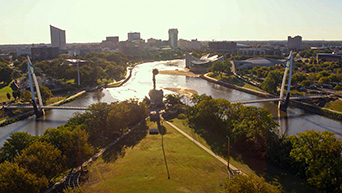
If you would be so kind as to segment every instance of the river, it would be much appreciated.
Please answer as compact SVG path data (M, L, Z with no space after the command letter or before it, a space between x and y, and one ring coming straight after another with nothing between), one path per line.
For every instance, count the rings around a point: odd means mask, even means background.
M120 101L131 98L136 98L141 99L147 96L148 92L152 87L152 69L156 68L159 70L181 70L185 65L185 60L174 60L172 61L163 61L140 64L134 68L131 79L121 87L115 88L109 88L87 93L76 100L63 105L68 106L77 106L86 107L94 103L101 102L112 103L110 102ZM313 114L297 108L290 106L286 112L278 110L278 105L275 103L266 102L268 103L248 104L255 106L267 108L271 113L276 121L280 122L280 130L290 135L312 129L312 130L321 131L327 130L335 132L338 137L342 138L342 122L330 119L319 115ZM184 88L196 90L200 94L205 94L210 95L214 98L224 98L232 102L250 100L261 99L261 97L236 90L217 85L197 77L189 77L177 75L168 75L160 74L156 76L157 84L157 88ZM65 124L70 117L77 111L71 110L51 110L46 112L44 119L36 121L34 116L29 117L28 119L22 120L0 128L0 145L2 145L7 137L14 132L27 132L33 135L42 135L47 128L53 128ZM173 92L164 89L164 94L168 94Z

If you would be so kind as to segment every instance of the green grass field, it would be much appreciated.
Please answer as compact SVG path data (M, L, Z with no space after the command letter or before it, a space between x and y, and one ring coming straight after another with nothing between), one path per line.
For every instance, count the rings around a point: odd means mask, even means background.
M4 102L8 102L9 101L6 95L8 93L10 93L11 95L11 99L13 99L12 97L12 88L11 90L10 85L11 83L7 85L2 85L4 84L0 83L0 103Z
M333 101L332 101L326 104L325 103L325 107L330 109L342 112L342 100L338 100L340 99Z
M218 80L219 80L232 84L242 87L255 90L258 91L262 91L261 89L245 82L244 81L239 79L233 75L231 76L221 75L223 76L219 75L216 75L216 76L212 73L210 73L209 76Z
M167 163L169 169L170 179L168 179L167 172L162 149L162 135L148 135L148 128L157 128L156 124L148 122L147 126L138 128L108 151L100 158L88 167L89 171L88 178L81 186L84 192L167 192L219 192L224 190L224 182L227 177L227 171L226 166L217 160L164 122L166 133L164 136L164 145Z

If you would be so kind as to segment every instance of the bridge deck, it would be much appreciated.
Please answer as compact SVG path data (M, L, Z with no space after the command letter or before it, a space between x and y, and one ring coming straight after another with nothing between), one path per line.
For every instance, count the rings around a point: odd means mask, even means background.
M285 100L286 99L274 98L270 98L266 99L251 100L247 101L240 101L230 102L233 104L239 103L244 104L256 103L269 102L273 102ZM304 96L294 97L290 97L290 100L298 100L311 99L326 98L331 96L329 95L317 95L313 96Z
M89 108L87 107L82 107L66 106L42 106L41 109L51 109L68 110L86 110ZM33 109L33 106L29 105L20 105L14 106L15 105L11 106L8 106L4 108L11 109Z

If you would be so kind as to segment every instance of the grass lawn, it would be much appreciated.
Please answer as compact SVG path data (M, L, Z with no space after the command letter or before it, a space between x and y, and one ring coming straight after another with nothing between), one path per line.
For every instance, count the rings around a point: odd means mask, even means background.
M169 120L176 126L192 137L196 140L202 144L206 147L210 149L212 149L211 148L203 138L199 135L195 133L193 129L188 126L184 120L176 119ZM254 171L248 167L248 165L242 163L237 161L231 157L230 160L230 164L238 168L243 172L247 174L254 173ZM221 157L226 160L228 159L225 157Z
M0 83L0 103L4 102L8 102L9 101L6 95L8 93L10 93L11 95L11 99L13 99L12 97L12 88L11 90L10 85L11 83L7 85L3 85L3 83Z
M57 97L52 97L48 100L46 102L47 105L49 105L64 99L68 97L63 96L65 97L59 96L55 96Z
M242 87L251 89L259 91L263 91L261 89L245 82L232 75L233 76L228 76L224 75L220 76L220 75L215 76L212 72L210 75L209 73L209 76L218 80L219 80L232 84Z
M325 108L327 108L338 111L342 112L342 100L337 99L337 100L329 102L330 103L325 104Z
M224 182L227 177L227 171L226 166L217 160L185 137L164 122L166 133L163 138L167 163L170 175L170 180L167 176L167 172L162 149L162 135L148 135L148 128L157 128L156 124L147 121L147 126L138 128L108 151L100 158L88 167L89 171L88 180L81 184L83 192L166 192L219 192L224 190Z

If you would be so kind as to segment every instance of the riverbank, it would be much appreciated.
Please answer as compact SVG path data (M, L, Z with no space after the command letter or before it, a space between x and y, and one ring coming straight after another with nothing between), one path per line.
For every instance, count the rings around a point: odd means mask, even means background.
M177 75L182 75L192 77L199 77L200 75L201 74L196 74L190 71L188 71L190 70L185 68L182 70L165 70L159 71L159 74Z
M259 96L269 98L273 98L278 97L274 95L263 91L259 91L243 87L242 87L232 84L218 80L214 78L210 77L206 74L200 76L201 78L213 83L217 84L230 88L238 90Z
M310 104L300 101L290 101L290 104L294 106L302 109L306 111L324 116L333 119L341 121L342 119L342 112L332 110L327 108L315 106L315 105ZM259 96L269 98L271 98L278 97L274 95L266 92L261 91L257 91L255 90L242 87L224 82L208 76L206 74L199 76L202 78L206 80L226 87L231 88L245 92Z

